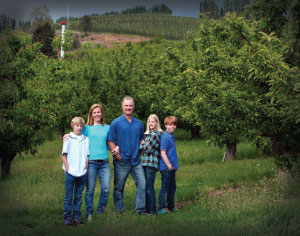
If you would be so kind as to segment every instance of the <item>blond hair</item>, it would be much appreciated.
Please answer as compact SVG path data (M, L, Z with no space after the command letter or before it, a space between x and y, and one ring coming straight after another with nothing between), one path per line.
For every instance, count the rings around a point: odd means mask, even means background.
M159 119L158 119L157 115L153 114L150 114L147 120L147 128L145 133L143 134L149 134L150 132L149 124L150 118L153 118L157 123L157 129L155 129L161 132L163 132L161 128Z
M94 109L96 108L100 108L102 115L100 122L100 124L104 125L104 110L101 104L93 104L90 108L89 110L88 117L87 125L94 125L94 119L92 115Z
M71 122L71 127L72 127L76 124L78 124L84 126L85 124L85 122L83 118L81 117L74 117Z

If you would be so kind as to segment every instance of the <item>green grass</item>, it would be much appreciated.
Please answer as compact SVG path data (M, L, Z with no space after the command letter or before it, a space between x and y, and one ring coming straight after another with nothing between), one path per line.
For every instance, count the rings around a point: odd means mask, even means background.
M260 152L246 142L242 142L238 146L237 160L225 163L222 160L224 150L207 144L201 140L191 140L189 141L177 141L177 147L180 163L176 178L177 184L176 203L181 210L170 215L162 216L138 216L133 211L135 187L132 177L128 178L125 189L124 198L126 210L124 214L119 215L114 212L112 195L113 183L113 175L111 183L111 191L108 206L104 215L95 215L93 222L77 227L64 227L62 222L64 190L64 176L60 154L62 146L62 141L49 141L42 145L35 156L28 155L16 158L12 166L11 178L0 182L0 223L1 235L124 235L268 235L300 235L300 203L299 198L300 194L299 181L284 172L278 172L273 158L260 156ZM160 187L160 173L157 173L155 186L157 197ZM98 182L93 201L96 205L100 192ZM83 198L82 211L84 215L85 206Z
M104 15L92 16L92 27L91 32L102 33L106 33L129 34L146 36L148 37L161 36L167 39L176 40L182 40L186 39L187 33L189 31L194 31L198 30L199 26L199 19L195 18L177 16L166 14L153 14L131 14L109 15ZM69 24L69 29L74 30L81 30L80 25L81 19L75 19L70 19ZM57 22L57 27L61 27L60 26Z

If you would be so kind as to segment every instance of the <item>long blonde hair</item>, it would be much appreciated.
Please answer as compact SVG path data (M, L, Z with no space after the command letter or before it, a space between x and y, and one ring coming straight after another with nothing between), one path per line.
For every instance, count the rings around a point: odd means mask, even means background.
M94 119L92 115L94 109L96 108L100 108L102 115L100 122L100 124L104 125L104 110L101 104L93 104L90 108L89 110L88 117L87 125L94 125Z
M163 132L161 128L159 119L158 119L157 115L153 114L150 114L147 120L147 128L145 133L143 134L149 134L150 132L149 124L150 118L154 118L154 119L157 123L157 128L156 130L160 131L158 132Z

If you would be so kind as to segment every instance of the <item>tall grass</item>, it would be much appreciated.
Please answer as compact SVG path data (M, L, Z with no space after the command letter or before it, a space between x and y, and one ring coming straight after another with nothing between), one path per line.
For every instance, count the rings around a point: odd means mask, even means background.
M124 202L127 210L121 215L115 213L112 199L113 181L111 181L111 191L107 208L104 215L94 215L94 220L79 227L64 227L62 222L64 190L64 176L60 154L62 146L62 141L53 141L42 144L36 156L26 155L16 158L12 166L12 174L10 179L0 182L0 223L1 235L114 235L249 235L299 235L300 217L298 213L300 209L299 194L300 190L298 182L287 174L278 172L273 158L260 156L258 151L248 143L239 143L240 159L226 163L222 162L222 154L224 150L212 146L201 140L191 140L189 141L177 141L177 149L181 166L176 175L177 186L176 201L179 211L165 216L138 216L133 211L135 184L130 176L127 181L124 194ZM97 183L94 199L94 204L96 205L100 194L99 183ZM158 196L160 185L160 174L157 173L155 185L156 192ZM83 197L82 212L84 220L85 203Z

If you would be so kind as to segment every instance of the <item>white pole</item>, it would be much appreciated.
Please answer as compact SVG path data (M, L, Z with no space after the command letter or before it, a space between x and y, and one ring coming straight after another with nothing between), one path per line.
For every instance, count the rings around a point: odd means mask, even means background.
M62 27L62 44L64 43L64 34L66 27L66 21L62 21L61 23ZM61 57L64 58L64 51L62 46L61 47Z

